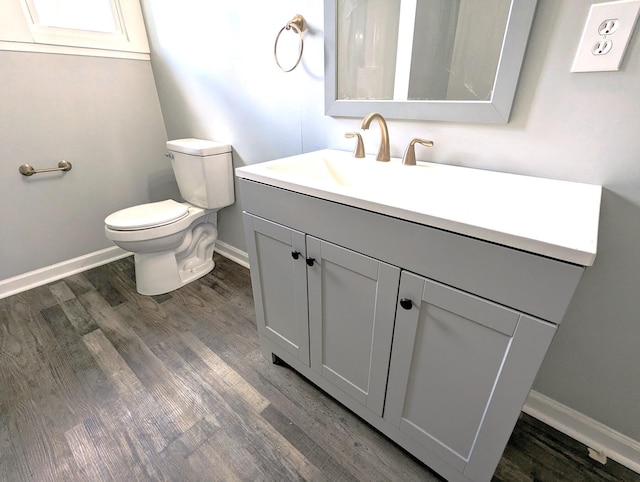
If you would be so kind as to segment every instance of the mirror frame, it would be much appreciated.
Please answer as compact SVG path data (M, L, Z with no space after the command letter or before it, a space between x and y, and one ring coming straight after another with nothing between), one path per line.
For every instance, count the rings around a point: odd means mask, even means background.
M387 118L396 119L496 123L508 123L512 105L536 7L538 0L512 0L491 100L487 101L427 100L400 101L386 100L336 100L337 92L336 44L337 34L337 0L324 0L325 42L325 115L340 117L360 117L372 112L378 112Z

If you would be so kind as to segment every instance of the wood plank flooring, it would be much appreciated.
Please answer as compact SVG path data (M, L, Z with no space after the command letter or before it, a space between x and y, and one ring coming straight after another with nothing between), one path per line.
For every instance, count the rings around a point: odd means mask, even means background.
M0 481L296 481L350 481L357 480L422 481L441 480L429 469L293 371L264 360L259 350L248 270L216 254L216 269L204 278L167 295L147 297L136 294L132 258L127 258L0 301ZM640 481L640 476L612 462L604 466L586 457L586 448L524 414L518 423L495 476L494 481Z

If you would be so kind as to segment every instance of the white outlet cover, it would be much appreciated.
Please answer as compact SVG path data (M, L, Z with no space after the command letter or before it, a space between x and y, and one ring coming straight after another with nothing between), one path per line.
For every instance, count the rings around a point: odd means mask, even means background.
M570 72L618 71L622 62L629 41L634 29L640 8L640 0L621 0L612 2L593 4L590 9L579 46ZM618 24L613 33L604 36L599 33L602 23L608 21L618 20ZM610 50L605 54L594 54L594 48L597 43L609 40L612 44Z

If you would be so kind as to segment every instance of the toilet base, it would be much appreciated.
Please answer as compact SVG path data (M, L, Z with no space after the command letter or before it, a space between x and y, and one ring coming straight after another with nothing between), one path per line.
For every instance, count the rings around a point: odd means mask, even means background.
M198 265L185 270L179 270L174 252L167 253L134 254L135 265L136 285L137 292L143 295L159 295L173 291L203 276L212 271L215 265L213 259L209 259Z
M159 295L175 290L209 273L214 267L213 255L215 243L217 239L216 213L210 213L207 217L200 219L195 223L184 234L184 239L178 248L173 250L147 253L135 253L134 257L136 277L136 288L139 293L145 295Z

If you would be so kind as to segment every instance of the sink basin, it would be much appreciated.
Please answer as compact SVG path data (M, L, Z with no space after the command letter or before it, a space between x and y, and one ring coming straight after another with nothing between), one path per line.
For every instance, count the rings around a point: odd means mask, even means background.
M426 194L426 188L438 188L434 185L434 176L429 173L430 164L423 163L417 166L402 166L399 159L394 159L390 162L378 162L373 157L363 158L353 158L350 153L334 150L322 150L252 166L245 169L256 173L264 170L266 176L270 177L272 181L279 182L281 187L292 187L292 183L300 188L305 187L309 193L313 190L323 191L327 195L334 194L363 199L369 199L373 202L384 204L400 204L400 196L407 197L406 202L411 202L412 198ZM244 177L247 173L242 167L238 172L239 177Z
M302 156L296 156L264 164L267 169L285 177L299 178L307 184L316 184L320 186L327 186L364 187L367 183L364 178L368 178L371 183L372 173L365 169L362 159L353 159L354 163L350 161L343 152L339 151L333 155L329 152L317 152Z
M372 157L357 159L347 152L327 149L238 168L237 177L384 214L585 266L592 265L596 254L601 191L601 186L539 178L432 163L418 162L417 166L403 166L398 158L387 162L378 162Z

